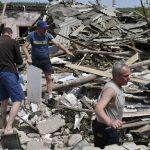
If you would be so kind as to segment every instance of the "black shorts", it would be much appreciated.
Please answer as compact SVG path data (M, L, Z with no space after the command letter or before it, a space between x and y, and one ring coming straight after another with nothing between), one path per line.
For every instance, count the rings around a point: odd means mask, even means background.
M54 73L50 59L45 59L47 60L34 60L32 61L32 65L37 67L41 69L42 69L43 72L49 73L53 74Z
M95 119L92 124L94 139L94 143L95 147L99 147L103 149L105 146L113 144L119 144L119 137L116 129L110 128L111 129L106 129L108 126L104 124L97 121L97 119Z

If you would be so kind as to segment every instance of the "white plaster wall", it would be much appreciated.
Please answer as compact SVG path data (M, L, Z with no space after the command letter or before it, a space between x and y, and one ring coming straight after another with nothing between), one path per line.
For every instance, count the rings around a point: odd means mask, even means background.
M9 27L12 28L13 32L13 38L18 38L19 36L19 27L22 26L20 27L28 26L30 27L38 18L40 15L39 13L35 12L31 12L27 13L29 12L23 13L24 12L20 13L19 12L19 17L17 18L7 18L5 15L2 20L2 24L6 25L5 26L5 27Z

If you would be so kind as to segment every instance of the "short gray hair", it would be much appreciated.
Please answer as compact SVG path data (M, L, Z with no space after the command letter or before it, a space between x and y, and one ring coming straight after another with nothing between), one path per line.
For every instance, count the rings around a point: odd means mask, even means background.
M129 68L129 66L122 61L118 61L114 63L112 69L112 76L115 76L121 74L122 68L125 67Z

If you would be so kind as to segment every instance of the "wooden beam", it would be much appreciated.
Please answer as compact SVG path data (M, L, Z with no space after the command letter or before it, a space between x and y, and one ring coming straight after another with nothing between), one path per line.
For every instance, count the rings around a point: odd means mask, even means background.
M137 122L129 123L122 125L123 126L118 129L120 129L129 128L141 126L145 125L150 124L150 120L145 120L147 121L141 121Z
M88 75L90 76L81 77L77 79L65 82L66 83L60 84L54 84L53 90L57 90L62 89L64 90L65 89L74 87L79 86L83 84L87 83L97 78L97 76L95 75Z
M92 54L96 54L109 55L117 55L121 56L119 55L124 56L129 56L133 55L129 52L121 52L117 53L113 52L101 51L97 51L93 50L95 51L91 50L78 50L75 52L83 54L87 53Z
M142 61L137 63L132 64L130 67L134 69L135 68L142 67L140 66L145 66L150 64L150 60L144 60L146 61Z
M137 117L146 116L150 116L150 110L145 111L132 112L126 113L128 112L123 113L123 118Z
M126 64L129 66L135 62L139 59L139 54L137 53L134 55L126 61Z
M79 70L87 73L94 74L100 76L111 78L112 77L111 73L104 71L94 69L82 66L71 64L66 64L65 66L69 68ZM150 80L143 80L135 78L131 78L132 83L133 82L145 84L150 83Z

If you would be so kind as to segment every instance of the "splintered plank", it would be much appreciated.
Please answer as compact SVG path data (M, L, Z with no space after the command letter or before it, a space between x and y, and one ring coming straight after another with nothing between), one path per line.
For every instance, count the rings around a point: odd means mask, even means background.
M126 64L130 66L132 64L138 60L139 58L139 54L137 52L136 54L129 58L126 62Z
M135 117L139 117L142 116L140 117L145 116L149 116L150 114L150 110L147 110L145 111L131 112L124 112L123 117L126 118Z
M103 76L106 77L111 78L111 74L107 72L103 71L90 68L78 65L70 64L66 64L65 66L69 68L78 70L88 73L94 74L99 76Z

